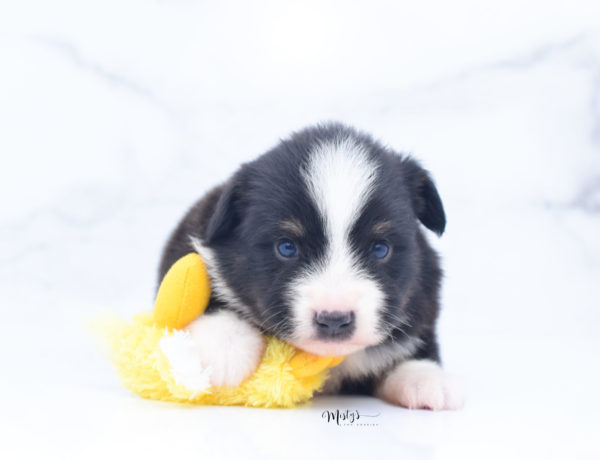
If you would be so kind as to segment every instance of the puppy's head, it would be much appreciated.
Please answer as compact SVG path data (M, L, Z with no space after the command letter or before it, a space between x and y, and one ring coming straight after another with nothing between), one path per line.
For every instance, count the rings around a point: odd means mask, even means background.
M210 259L215 294L264 330L309 352L324 355L344 355L381 342L406 322L404 307L419 276L421 254L417 245L418 221L440 235L444 231L445 217L441 201L430 177L414 160L401 157L362 134L341 125L334 124L310 128L295 134L253 162L244 165L224 188L202 238L201 252Z

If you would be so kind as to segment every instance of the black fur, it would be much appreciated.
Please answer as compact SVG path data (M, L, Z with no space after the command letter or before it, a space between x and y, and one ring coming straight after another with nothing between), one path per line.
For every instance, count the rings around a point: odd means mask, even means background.
M371 348L384 347L413 338L420 338L420 345L413 357L440 361L435 326L438 315L441 272L438 256L427 242L418 221L439 235L445 231L446 219L442 203L431 177L414 159L402 156L374 141L370 136L340 124L334 123L307 128L294 134L254 161L243 165L228 182L214 189L194 205L179 224L167 244L160 267L160 280L177 259L192 251L190 236L197 237L217 255L219 266L228 284L249 310L237 312L264 332L286 340L293 331L293 324L286 320L289 314L285 289L302 268L323 256L326 246L323 221L307 193L300 171L306 165L312 148L321 142L349 136L366 148L372 158L379 166L379 175L375 190L350 233L352 245L360 255L362 265L384 288L387 300L378 325L388 338L381 344ZM279 228L280 221L292 218L300 220L306 231L304 237L296 238L302 253L293 263L274 256L274 244L279 239L289 236ZM373 224L388 220L392 224L384 238L392 244L392 253L386 261L374 260L370 255ZM363 378L353 381L344 381L340 391L370 393L380 376L366 374ZM228 307L212 297L210 309Z

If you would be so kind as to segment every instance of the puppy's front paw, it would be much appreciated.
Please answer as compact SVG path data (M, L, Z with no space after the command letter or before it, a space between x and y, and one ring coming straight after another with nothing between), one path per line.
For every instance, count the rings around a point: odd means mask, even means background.
M261 333L230 311L222 311L214 314L204 315L194 321L186 328L189 332L199 351L199 358L203 365L210 370L210 383L215 386L237 386L254 372L260 363L265 349L265 339Z
M186 355L185 359L167 354L175 376L183 376L190 375L189 369L203 369L212 386L237 386L252 374L260 364L265 348L265 340L261 333L247 323L238 318L234 313L225 311L203 315L188 325L186 329L188 344L184 349ZM182 383L187 386L183 378ZM197 370L192 374L198 374Z
M409 360L397 366L384 380L377 391L377 395L388 402L412 409L447 410L454 410L462 408L464 404L464 391L460 382L440 368L437 363L427 360Z
M171 367L171 373L177 383L185 386L188 390L196 392L201 391L205 391L211 386L210 379L211 370L204 367L203 363L198 358L200 352L187 331L176 331L171 335L166 335L160 341L160 348L168 360Z

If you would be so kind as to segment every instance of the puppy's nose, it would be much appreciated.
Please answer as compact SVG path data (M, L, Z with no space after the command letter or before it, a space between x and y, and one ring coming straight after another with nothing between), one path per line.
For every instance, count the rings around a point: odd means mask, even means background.
M314 321L319 337L325 339L344 339L349 337L354 331L354 322L355 316L353 311L336 311L332 312L326 311L319 311L315 314Z

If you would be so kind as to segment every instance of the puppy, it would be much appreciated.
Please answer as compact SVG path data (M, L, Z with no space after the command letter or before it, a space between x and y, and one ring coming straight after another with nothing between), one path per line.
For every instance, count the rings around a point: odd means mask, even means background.
M160 280L177 259L194 250L205 259L214 290L206 313L187 327L195 345L192 358L210 368L212 385L236 385L253 373L261 359L265 344L263 334L273 335L309 353L347 357L340 365L332 369L323 392L369 394L408 408L455 409L463 404L462 392L454 380L441 369L436 333L441 272L438 256L427 242L422 226L441 236L446 223L443 205L431 177L414 159L400 155L363 133L341 124L331 123L307 128L294 134L252 162L242 165L230 180L209 192L190 209L167 242L160 266Z

